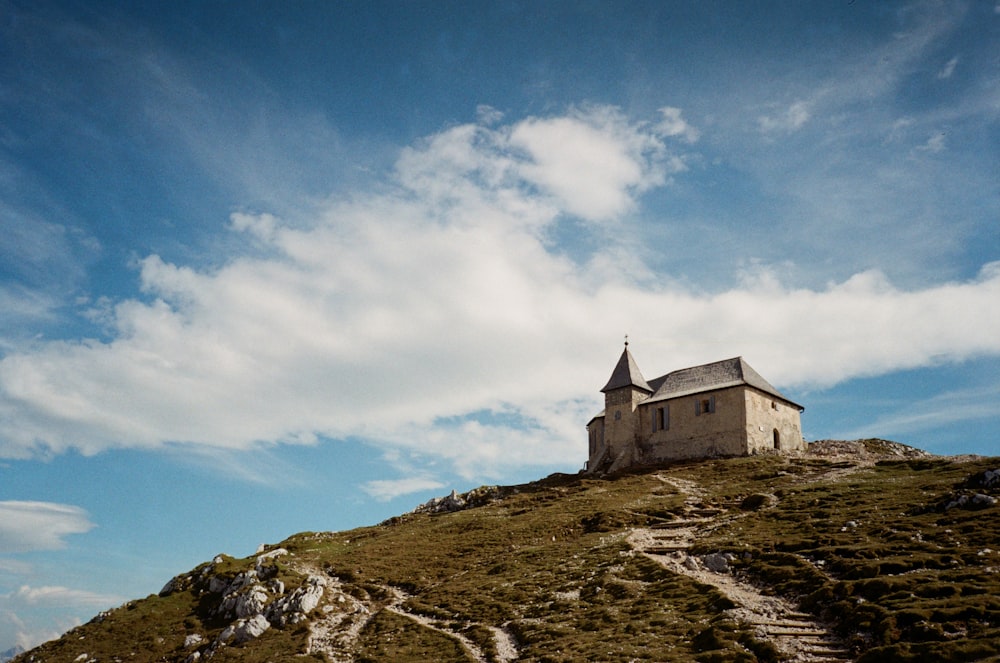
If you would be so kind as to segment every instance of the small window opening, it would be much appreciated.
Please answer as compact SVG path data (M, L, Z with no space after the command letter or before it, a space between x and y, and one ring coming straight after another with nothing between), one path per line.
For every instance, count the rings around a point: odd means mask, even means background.
M705 413L715 413L715 396L712 397L705 399L696 400L696 416Z

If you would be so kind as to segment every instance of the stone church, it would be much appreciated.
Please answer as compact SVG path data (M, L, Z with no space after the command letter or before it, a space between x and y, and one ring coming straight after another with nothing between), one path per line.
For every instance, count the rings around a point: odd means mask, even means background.
M781 452L804 451L806 447L801 432L800 413L805 409L784 396L740 357L674 371L647 382L643 377L625 341L625 348L608 382L601 391L605 394L605 409L588 422L589 446L588 472L609 472L633 466L655 464L675 460Z

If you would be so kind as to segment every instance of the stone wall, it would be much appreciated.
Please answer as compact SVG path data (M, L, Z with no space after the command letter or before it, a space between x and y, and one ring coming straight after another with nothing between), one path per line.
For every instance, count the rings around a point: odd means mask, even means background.
M801 419L799 409L767 394L753 389L745 389L746 428L745 433L749 454L772 450L787 451L804 451L806 447L801 432ZM775 431L777 431L777 448L775 444Z
M700 457L745 455L747 451L745 440L745 405L742 387L735 387L642 405L639 410L642 462L649 463ZM668 407L668 428L652 432L654 413L658 407Z
M604 421L604 436L605 444L612 458L618 458L624 452L630 451L634 446L639 423L638 418L637 404L648 397L648 394L637 389L627 388L617 389L606 394L606 403Z
M645 393L626 388L607 394L605 415L592 421L588 428L591 439L588 470L597 470L600 463L612 462L604 470L616 470L639 464L650 464L696 458L751 455L761 453L804 451L806 446L801 433L800 412L796 407L748 386L741 385L652 403L642 402L648 397ZM667 408L663 416L657 411L661 408Z

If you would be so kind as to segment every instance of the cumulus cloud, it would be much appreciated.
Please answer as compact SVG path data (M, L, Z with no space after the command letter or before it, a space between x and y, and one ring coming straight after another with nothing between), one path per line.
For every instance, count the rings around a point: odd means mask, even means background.
M85 510L75 506L46 502L22 501L0 501L0 553L16 553L40 550L53 550L65 547L64 538L69 535L85 533L94 527Z
M563 462L576 453L584 424L598 406L599 389L618 354L617 339L626 331L633 333L635 354L662 362L642 365L648 375L740 353L772 381L784 385L829 385L854 377L999 352L1000 267L988 264L976 279L902 291L874 270L819 289L800 289L764 271L722 292L694 292L657 278L601 226L608 219L624 224L642 192L661 183L679 154L669 140L693 140L679 111L664 112L661 124L628 121L617 109L592 108L500 125L500 117L484 112L491 122L454 126L401 151L394 185L333 202L309 224L287 224L269 215L234 214L230 228L253 238L255 248L213 270L198 270L150 256L141 262L140 279L146 298L120 301L114 308L111 341L78 340L46 343L0 360L0 455L19 458L76 448L87 454L118 446L153 448L177 444L236 450L277 442L312 444L323 438L360 438L386 449L406 450L444 460L464 476L494 473L510 467ZM564 217L576 217L602 239L601 248L576 260L552 249L545 233ZM368 484L370 493L384 496L431 487L431 479ZM791 125L809 116L789 113Z

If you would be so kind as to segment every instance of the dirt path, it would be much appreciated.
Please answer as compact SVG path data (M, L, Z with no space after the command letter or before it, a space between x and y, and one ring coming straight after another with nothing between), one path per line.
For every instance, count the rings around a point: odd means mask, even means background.
M686 496L685 507L688 517L662 523L650 528L633 529L627 539L634 549L675 573L686 575L700 582L715 587L739 606L730 611L734 618L752 628L758 639L770 642L792 661L807 663L849 661L852 657L832 632L810 615L797 611L791 603L778 597L765 595L756 587L733 576L728 569L728 560L721 555L700 557L689 555L687 551L696 540L716 525L718 511L704 507L699 500L704 493L695 482L671 477L658 476L660 480L673 486Z
M312 615L306 654L321 653L332 663L352 663L355 659L361 633L374 617L384 610L409 619L423 627L431 629L457 641L472 660L478 663L488 663L488 659L478 645L460 632L449 626L455 622L435 619L406 610L405 603L411 596L396 587L382 586L383 599L362 601L344 592L341 583L336 579L324 577L324 595L322 603ZM507 628L469 622L465 626L482 626L492 632L497 663L512 663L518 660L518 647L513 635ZM320 575L315 568L298 568L306 575Z
M478 663L488 663L482 651L476 644L460 633L443 625L441 621L410 612L402 608L402 601L398 604L390 605L386 609L394 613L407 618L422 626L438 632L457 641L471 658Z
M391 588L397 595L399 600L394 602L385 608L403 617L408 618L425 627L436 631L459 642L472 659L479 663L488 663L488 659L477 645L461 633L447 625L455 622L435 619L405 610L405 602L409 597L397 589ZM515 639L509 629L470 622L466 622L465 627L482 626L492 632L497 663L511 663L519 658Z

